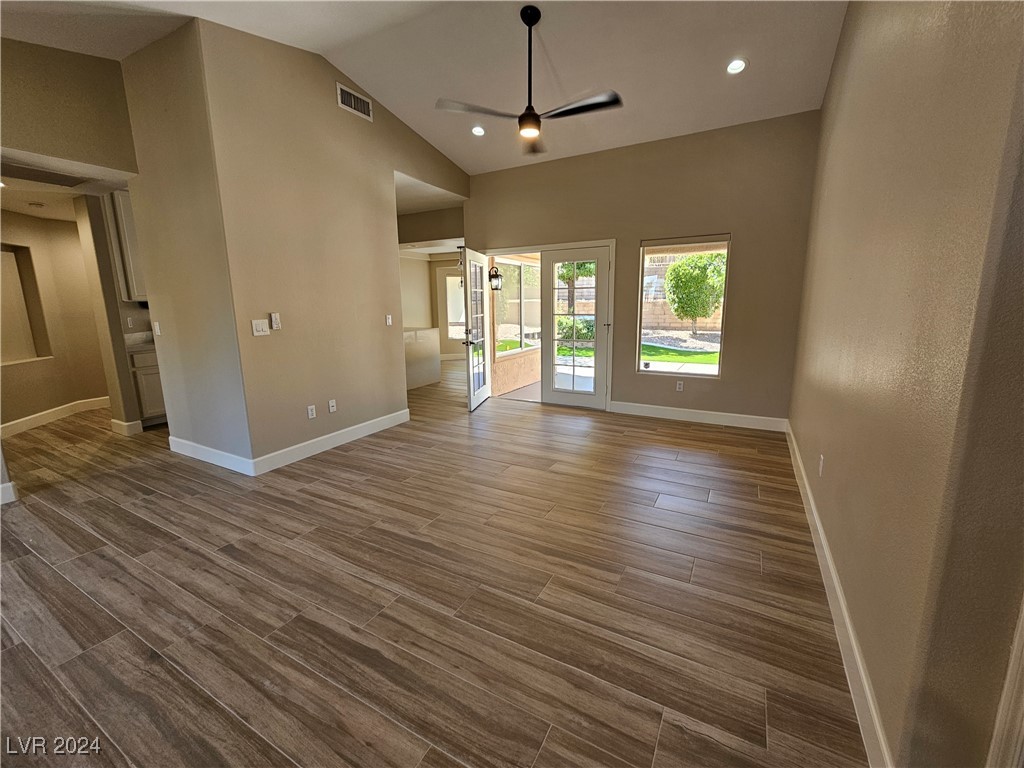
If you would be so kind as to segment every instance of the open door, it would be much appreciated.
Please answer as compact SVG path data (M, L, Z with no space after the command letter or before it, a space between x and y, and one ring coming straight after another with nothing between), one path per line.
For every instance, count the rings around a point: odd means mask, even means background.
M542 402L599 409L606 409L608 352L611 325L608 313L610 286L610 246L601 246L543 251L541 255L541 296L543 360L541 368Z
M463 247L463 280L465 300L465 338L467 369L468 409L472 411L491 395L490 297L486 294L489 288L487 276L488 270L487 256Z

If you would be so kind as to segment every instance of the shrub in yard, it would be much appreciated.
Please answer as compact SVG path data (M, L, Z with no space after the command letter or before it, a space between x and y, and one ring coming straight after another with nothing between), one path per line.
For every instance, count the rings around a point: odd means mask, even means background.
M575 338L582 341L590 341L595 339L595 320L591 317L576 317ZM573 317L568 317L556 316L557 338L562 339L573 339Z
M674 314L680 319L689 319L691 323L691 333L697 333L696 319L710 317L718 309L724 298L726 261L725 252L691 254L680 259L669 266L665 278L665 289L666 299Z

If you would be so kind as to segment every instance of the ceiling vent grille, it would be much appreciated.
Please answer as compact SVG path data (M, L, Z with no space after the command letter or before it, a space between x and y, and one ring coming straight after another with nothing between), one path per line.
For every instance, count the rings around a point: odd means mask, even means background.
M373 104L368 98L353 91L336 82L337 90L338 106L356 114L372 122L373 120Z

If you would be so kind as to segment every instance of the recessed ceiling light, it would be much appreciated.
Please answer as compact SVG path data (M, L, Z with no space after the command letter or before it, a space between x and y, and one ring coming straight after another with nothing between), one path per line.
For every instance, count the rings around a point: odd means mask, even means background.
M738 74L745 70L748 64L747 60L740 58L736 58L729 63L727 67L727 72L731 74Z
M485 135L485 129L481 126L477 125L472 128L472 133L476 136L481 136Z

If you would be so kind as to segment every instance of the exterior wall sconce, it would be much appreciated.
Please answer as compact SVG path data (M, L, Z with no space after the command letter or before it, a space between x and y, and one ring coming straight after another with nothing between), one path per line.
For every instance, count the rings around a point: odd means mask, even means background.
M491 267L488 273L488 279L492 290L497 291L501 290L503 278L497 267Z

